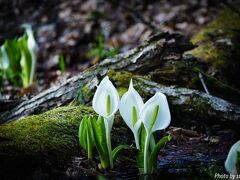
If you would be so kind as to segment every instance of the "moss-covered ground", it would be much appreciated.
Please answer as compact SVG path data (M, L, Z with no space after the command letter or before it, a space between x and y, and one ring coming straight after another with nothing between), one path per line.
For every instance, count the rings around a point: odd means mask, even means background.
M0 125L0 137L1 141L0 146L0 155L8 155L12 156L25 155L29 155L50 154L58 158L62 159L67 158L72 155L77 153L79 149L78 136L78 131L79 123L83 116L87 114L93 114L92 108L79 106L65 106L43 113L39 115L35 115L27 117L21 120L15 121L11 123L4 125Z

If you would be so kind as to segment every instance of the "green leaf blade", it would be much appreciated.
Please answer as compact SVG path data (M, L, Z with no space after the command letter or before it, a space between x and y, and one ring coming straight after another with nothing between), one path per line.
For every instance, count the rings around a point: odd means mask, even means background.
M116 147L112 152L113 161L117 159L117 157L122 150L127 149L130 147L127 145L120 145Z
M164 136L164 137L160 139L153 149L150 155L149 162L149 166L147 166L153 170L156 170L157 160L157 156L160 150L163 146L166 146L164 145L172 139L172 138L169 134L168 136Z

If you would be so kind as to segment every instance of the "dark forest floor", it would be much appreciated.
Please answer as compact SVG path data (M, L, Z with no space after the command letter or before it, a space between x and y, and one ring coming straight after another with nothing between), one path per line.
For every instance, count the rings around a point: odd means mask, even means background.
M2 93L2 99L18 99L24 95L30 96L38 93L75 75L101 60L118 52L124 52L140 44L156 31L160 31L179 32L191 38L202 27L212 20L221 9L223 5L219 2L190 0L185 0L180 2L175 0L154 2L150 1L145 1L141 2L135 1L125 2L87 0L59 1L54 0L48 1L36 1L22 0L24 1L1 2L0 11L0 45L6 39L21 36L23 32L20 24L27 23L31 23L36 34L36 39L40 47L39 56L37 66L36 81L35 85L27 89L12 86L9 82L5 82ZM98 39L102 30L104 41L104 48L107 51L114 48L117 52L104 54L96 53L91 56L91 52L95 49L99 49ZM65 69L63 73L60 70L58 59L61 54L65 57Z

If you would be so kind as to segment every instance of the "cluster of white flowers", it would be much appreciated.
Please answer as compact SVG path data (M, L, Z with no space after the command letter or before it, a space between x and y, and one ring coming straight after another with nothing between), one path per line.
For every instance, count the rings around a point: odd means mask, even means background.
M148 165L148 152L150 141L150 137L155 131L164 129L169 126L171 119L168 103L166 96L162 93L158 92L144 104L142 99L138 92L134 89L133 84L131 79L128 91L124 94L120 100L118 92L109 79L107 75L101 82L98 87L93 99L93 108L100 116L104 117L105 124L106 128L106 134L109 151L111 153L110 132L113 124L114 118L114 114L117 112L118 108L123 119L127 125L132 131L135 139L136 147L138 149L140 148L139 143L139 129L142 123L144 125L146 132L145 144L144 149L144 172L147 173Z

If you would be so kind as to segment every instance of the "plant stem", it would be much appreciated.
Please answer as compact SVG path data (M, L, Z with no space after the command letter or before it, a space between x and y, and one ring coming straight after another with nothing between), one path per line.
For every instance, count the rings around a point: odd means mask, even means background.
M133 132L135 141L136 147L137 149L141 149L140 148L139 142L138 133L134 133Z
M87 151L88 159L92 160L92 145L90 141L90 137L91 138L88 131L89 129L87 131Z
M144 149L144 174L148 173L148 153L149 143L150 137L148 131L146 134L146 137Z
M31 85L33 83L34 75L36 68L36 54L35 56L34 52L30 52L31 58L31 67L30 74L29 85Z
M111 129L109 128L111 128L109 123L111 123L106 119L104 117L105 125L106 133L107 145L108 149L108 153L110 165L111 170L113 168L113 164L112 151L111 144L110 131Z

